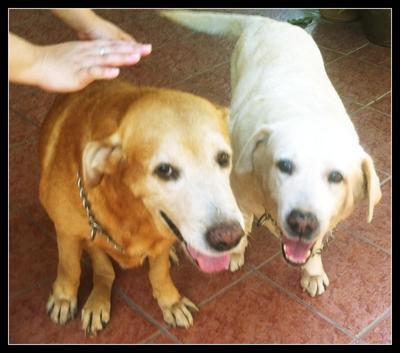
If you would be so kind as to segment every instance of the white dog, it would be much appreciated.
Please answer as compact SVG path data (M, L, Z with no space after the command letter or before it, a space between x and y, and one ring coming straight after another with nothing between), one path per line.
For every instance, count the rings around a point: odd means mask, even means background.
M251 229L254 215L281 239L284 258L291 264L302 266L301 286L312 296L322 294L329 282L321 261L321 253L326 235L342 220L348 217L357 202L368 197L368 222L372 220L374 206L378 203L381 197L380 183L371 158L360 146L358 136L342 102L327 76L320 51L311 36L299 27L264 17L184 11L163 11L163 15L190 28L212 34L230 35L238 38L231 62L232 95L230 128L234 154L234 167L231 177L232 186L240 208L245 218L247 234ZM231 263L231 271L239 268L244 262L244 250L248 242L244 237L241 244L242 253L236 254Z

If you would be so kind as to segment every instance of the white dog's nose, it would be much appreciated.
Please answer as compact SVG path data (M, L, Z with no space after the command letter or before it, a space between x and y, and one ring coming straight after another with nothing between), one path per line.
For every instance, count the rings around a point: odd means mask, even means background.
M230 223L222 223L212 227L208 229L206 234L206 238L208 242L212 248L218 251L225 251L234 248L239 242L244 234L244 232L241 226L238 222L234 222Z
M289 227L293 234L300 237L311 238L311 237L317 229L319 227L319 223L317 217L313 213L309 212L304 212L297 209L293 209L290 213L287 218L287 223Z

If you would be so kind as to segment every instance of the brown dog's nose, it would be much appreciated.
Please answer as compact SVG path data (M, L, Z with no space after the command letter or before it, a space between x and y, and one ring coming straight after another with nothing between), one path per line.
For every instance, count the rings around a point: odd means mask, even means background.
M225 251L231 249L237 245L244 234L244 232L242 228L238 222L231 223L222 223L212 227L208 230L206 234L206 238L208 242L212 248L218 251Z
M319 226L319 223L316 216L312 213L308 212L303 212L300 210L296 209L292 210L287 218L287 223L294 235L301 237L305 237L310 238L311 236Z

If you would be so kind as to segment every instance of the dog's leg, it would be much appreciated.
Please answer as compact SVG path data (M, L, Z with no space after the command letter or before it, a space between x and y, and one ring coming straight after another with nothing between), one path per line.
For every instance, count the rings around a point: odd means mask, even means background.
M169 272L170 263L169 260L169 249L154 258L150 257L149 260L150 267L149 276L153 291L153 295L156 299L163 313L164 320L169 324L173 326L178 326L188 328L193 324L193 320L192 315L189 309L196 310L197 312L198 308L190 300L184 297L181 297L178 291L172 281Z
M329 280L324 270L320 254L315 254L310 257L306 263L302 268L301 273L301 279L300 283L303 291L307 291L313 298L316 295L320 295L325 292L325 288L329 285Z
M52 291L50 295L46 306L48 314L53 322L63 325L73 318L77 310L77 293L79 286L81 270L80 261L82 250L82 245L80 240L74 236L61 234L60 232L57 232L57 239L59 259L57 274L57 278L53 284Z
M95 336L97 332L102 330L108 322L110 318L110 301L112 285L115 277L113 266L108 256L100 249L92 247L84 248L90 256L92 262L93 272L93 288L82 310L82 328L88 336Z
M245 250L248 244L248 240L247 238L249 233L251 232L253 220L253 215L249 216L243 213L243 215L245 223L245 235L241 240L238 247L238 250L230 255L231 257L230 263L229 266L229 270L232 272L236 271L244 265L244 256Z

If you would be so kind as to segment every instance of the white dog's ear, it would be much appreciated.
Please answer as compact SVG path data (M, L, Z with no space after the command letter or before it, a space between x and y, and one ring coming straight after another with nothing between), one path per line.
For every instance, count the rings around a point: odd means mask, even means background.
M368 208L367 221L371 222L373 215L374 206L380 201L382 195L380 187L380 182L376 172L374 166L372 159L369 155L365 153L365 156L362 162L362 168L364 179L365 194L368 195Z
M218 104L214 104L216 108L221 115L222 119L227 123L229 122L229 117L230 111L228 107L222 106Z
M266 126L263 126L253 134L247 142L240 153L240 154L235 165L235 172L238 174L242 174L249 173L253 171L253 154L259 143L268 137L270 133L270 129Z
M87 143L84 149L82 157L83 177L86 184L92 187L97 185L101 180L104 174L110 174L114 172L118 166L123 156L120 139L119 135L115 134L101 141L94 141Z

